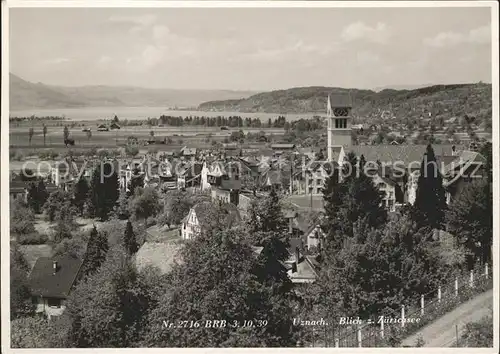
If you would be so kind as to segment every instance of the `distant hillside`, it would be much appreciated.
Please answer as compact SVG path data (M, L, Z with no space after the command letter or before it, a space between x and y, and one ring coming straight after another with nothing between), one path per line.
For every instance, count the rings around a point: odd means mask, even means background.
M24 80L10 73L10 89L9 91L10 109L22 109L29 108L50 107L65 108L86 106L83 101L72 98L61 92L54 90L43 84L35 84Z
M434 86L431 84L421 84L419 85L390 85L379 87L377 87L373 89L375 92L379 92L386 89L403 90L412 90L427 87Z
M13 110L31 108L60 108L77 107L128 106L133 107L142 106L175 107L195 107L204 101L215 100L237 99L244 98L256 93L251 91L211 90L187 90L165 89L152 89L132 87L93 86L71 87L53 86L40 83L36 84L26 81L13 74L10 74L10 108Z
M408 90L385 89L379 92L368 90L348 89L329 87L302 87L256 94L245 99L205 102L198 107L199 110L210 111L264 112L269 113L312 113L325 114L328 94L349 92L354 102L353 113L355 117L366 118L418 118L431 113L434 117L439 116L445 119L455 116L461 116L466 113L480 117L487 117L491 120L492 99L491 84L480 84L440 85Z

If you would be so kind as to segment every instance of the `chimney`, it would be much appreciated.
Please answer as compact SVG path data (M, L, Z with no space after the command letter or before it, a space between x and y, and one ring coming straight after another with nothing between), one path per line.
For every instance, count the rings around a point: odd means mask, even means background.
M57 261L54 260L53 263L53 275L55 275L57 271Z

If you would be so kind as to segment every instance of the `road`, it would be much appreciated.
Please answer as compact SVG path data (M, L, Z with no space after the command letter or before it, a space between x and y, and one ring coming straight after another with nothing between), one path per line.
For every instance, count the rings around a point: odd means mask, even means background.
M458 325L459 337L466 323L476 321L487 315L492 313L493 299L493 290L489 290L464 303L450 312L423 328L413 335L405 339L401 345L414 347L420 334L425 342L424 347L452 347L456 341L456 325Z

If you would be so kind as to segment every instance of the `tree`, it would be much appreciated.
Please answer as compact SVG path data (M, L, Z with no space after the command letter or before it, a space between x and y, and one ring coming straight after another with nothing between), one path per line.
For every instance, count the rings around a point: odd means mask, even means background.
M72 231L76 228L76 224L74 219L76 212L73 206L70 201L66 201L60 208L56 214L55 220L56 222L54 238L55 242L59 242L64 239L72 237Z
M129 257L121 247L114 247L110 252L106 260L98 271L80 282L71 293L67 302L67 308L64 314L69 324L67 340L70 347L131 347L138 346L141 332L145 326L144 319L149 313L149 307L153 305L155 292L146 287L160 282L158 278L148 281L144 281L140 273L137 273Z
M493 320L492 315L488 315L483 317L483 318L476 322L470 322L466 323L464 332L456 346L463 347L475 347L473 348L492 347L493 345Z
M33 138L34 133L34 129L35 128L31 127L29 129L29 144L31 147L32 136Z
M443 254L448 250L448 246L432 240L424 233L426 229L418 229L409 217L403 216L398 219L389 221L383 228L375 229L370 227L365 218L356 222L354 229L354 237L348 239L340 249L333 248L333 244L327 244L323 254L324 259L316 282L311 291L313 302L324 313L333 313L337 316L358 316L362 318L369 318L375 315L389 315L400 309L401 303L415 302L423 294L435 289L445 279L449 279L453 273L454 267Z
M491 142L487 142L482 145L482 146L480 150L481 155L485 158L486 162L484 165L484 170L487 174L487 178L489 183L492 183L493 179L492 172L493 174L492 156L493 158L492 148L492 144Z
M43 126L43 133L44 143L44 147L46 144L46 139L47 131L47 127L44 123Z
M134 254L138 251L139 247L133 230L132 223L128 219L126 226L123 242L124 244L124 249L128 252L129 256Z
M152 129L149 133L151 138L155 137L154 136L154 132Z
M77 208L78 212L79 210L80 215L83 215L85 203L87 202L89 194L90 187L87 181L84 177L80 177L74 187L74 196L73 203Z
M230 136L230 141L233 142L243 142L245 136L243 131L241 130L237 131L233 131Z
M65 125L63 131L63 135L65 142L69 137L69 130L67 126L68 125Z
M30 183L28 190L28 194L27 199L28 205L36 214L40 213L43 206L47 200L48 196L48 192L46 190L45 184L42 179L35 182Z
M374 184L371 177L368 176L365 170L365 161L362 155L358 162L356 157L353 153L349 153L346 158L342 174L343 180L339 183L339 172L335 171L326 179L324 192L325 216L322 226L328 242L333 242L337 247L341 247L345 239L353 236L353 228L355 223L361 219L365 219L366 223L371 227L376 228L384 224L387 218L387 213L382 204L382 193Z
M43 209L46 219L51 222L55 221L56 217L61 209L63 207L69 202L71 201L71 194L61 189L57 189L57 190L50 194L47 200L43 205Z
M82 267L82 274L90 275L98 271L100 267L106 258L109 247L108 243L107 234L103 232L98 232L94 224L94 226L90 233L90 237L88 242L84 260Z
M493 203L492 192L487 177L482 179L474 180L465 186L453 200L446 212L445 218L448 230L456 236L459 243L463 245L468 249L474 260L479 257L482 263L491 262L491 251L493 231Z
M118 218L120 220L127 220L130 216L129 207L129 203L128 198L126 193L120 193L120 197L119 197L117 205L115 208L114 212L114 216Z
M325 159L325 157L322 149L320 149L315 155L315 160L318 161L324 161Z
M31 300L31 294L28 282L29 267L24 257L15 244L11 244L10 253L10 303L11 319L26 316L32 314L34 310Z
M117 115L115 113L113 120L114 123L119 123L119 119Z
M125 148L125 152L127 156L132 157L136 156L139 152L139 150L137 146L131 145L127 145Z
M429 144L423 158L420 168L420 174L418 180L416 195L412 213L414 219L419 227L427 227L441 229L443 224L446 207L446 198L441 173L439 170L434 151L431 145Z
M133 196L137 188L143 188L144 186L144 174L137 168L135 168L132 172L130 181L128 187L128 196Z
M69 255L75 258L83 259L85 255L87 242L88 242L88 235L79 234L71 238L63 238L54 248L53 256Z
M20 200L18 199L10 202L10 230L11 234L16 235L26 235L35 232L34 221L35 223L35 217L32 210L26 207L26 205Z
M190 209L194 204L189 197L188 193L182 191L176 190L167 192L165 198L166 202L165 203L163 212L159 219L160 224L176 225L180 224L182 219L188 214Z
M129 209L131 214L137 219L142 219L146 220L148 218L156 215L160 209L160 207L158 195L155 189L150 187L143 188L137 187L133 197L129 199Z
M176 265L168 277L168 291L161 295L157 305L148 317L147 328L144 337L144 346L153 347L214 347L241 346L293 346L294 340L290 307L282 308L277 322L263 327L257 327L261 320L275 321L274 315L269 320L269 314L274 313L276 297L273 297L268 287L263 286L253 272L256 262L252 249L241 233L231 230L217 230L200 236L187 243L182 254L183 264ZM176 323L184 318L192 318L202 321L223 318L228 322L224 330L199 325L189 329L179 328L165 329L163 320L167 320ZM234 327L235 323L242 325L245 320L252 320L256 327L242 328Z
M255 246L259 246L263 247L262 251L257 260L257 264L254 271L259 281L266 286L271 293L275 296L275 309L283 309L290 305L295 299L292 293L292 284L288 276L284 263L289 257L288 246L289 248L289 237L286 221L282 213L282 204L278 196L272 189L270 195L260 202L254 202L251 206L249 214L250 216L246 224L251 244ZM280 310L276 312L270 313L270 317L276 318L273 321L278 327L285 324L278 319Z
M11 322L11 348L47 348L52 347L50 338L53 334L50 324L44 317L37 316L35 317L24 317L13 319Z
M102 162L99 168L94 169L90 189L90 203L92 212L95 217L98 217L102 220L107 220L111 211L114 209L119 196L119 190L118 177L115 165L108 162Z

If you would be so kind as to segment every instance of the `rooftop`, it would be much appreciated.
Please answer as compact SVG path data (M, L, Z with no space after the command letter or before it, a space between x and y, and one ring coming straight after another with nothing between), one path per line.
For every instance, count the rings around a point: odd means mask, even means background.
M359 158L362 154L366 161L372 161L389 162L394 163L401 160L406 165L412 163L418 166L422 160L427 148L426 144L417 145L411 144L413 145L356 145L351 147L350 151L354 152ZM452 156L452 145L432 145L436 156Z
M64 255L51 258L47 257L42 257L38 258L29 276L29 282L32 294L37 296L61 298L65 298L69 295L71 288L74 283L83 262L79 259L68 255ZM54 274L54 261L57 262L57 269Z

